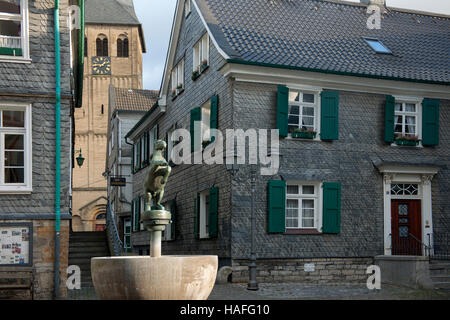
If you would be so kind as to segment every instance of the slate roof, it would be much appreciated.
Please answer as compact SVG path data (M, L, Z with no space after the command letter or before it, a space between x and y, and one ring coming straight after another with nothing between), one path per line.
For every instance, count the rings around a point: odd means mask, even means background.
M310 0L196 0L209 28L221 49L234 61L255 64L283 66L296 69L371 77L437 83L450 84L450 17L411 12L390 8L383 15L380 30L368 30L367 25L367 6L336 1ZM378 54L364 41L363 37L379 38L394 54Z
M137 111L147 111L151 109L158 99L159 95L159 90L143 90L131 89L117 88L113 88L114 92L115 106L114 110Z
M86 0L85 5L85 22L88 23L121 24L126 25L141 25L135 13L134 7L133 0Z

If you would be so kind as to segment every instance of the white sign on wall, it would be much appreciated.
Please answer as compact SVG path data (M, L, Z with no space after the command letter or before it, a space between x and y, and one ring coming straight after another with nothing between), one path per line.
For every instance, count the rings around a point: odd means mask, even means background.
M315 264L313 263L309 263L311 264L304 264L304 271L307 272L314 272L315 270Z
M18 225L14 226L4 226L0 225L0 265L21 265L30 264L30 227Z

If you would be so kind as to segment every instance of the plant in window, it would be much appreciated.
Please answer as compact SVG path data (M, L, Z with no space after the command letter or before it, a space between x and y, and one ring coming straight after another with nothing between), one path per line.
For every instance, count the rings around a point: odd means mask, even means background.
M297 128L292 131L292 137L294 138L311 139L315 139L317 135L317 132L312 128L306 128L302 127L304 128Z
M201 63L201 67L200 65L201 69L201 72L205 71L208 67L208 60L204 59L206 60L202 60Z
M174 98L177 94L177 91L178 90L174 89L172 91L172 95Z
M398 145L411 146L416 146L419 144L420 140L418 136L412 135L405 135L397 134L395 139L395 143Z
M192 79L193 81L197 80L200 76L200 74L199 70L196 70L192 72Z

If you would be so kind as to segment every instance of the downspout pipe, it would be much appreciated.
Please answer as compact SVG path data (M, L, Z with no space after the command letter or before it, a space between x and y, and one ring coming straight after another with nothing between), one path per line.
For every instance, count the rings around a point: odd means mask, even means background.
M77 87L78 85L77 92L77 103L76 108L82 108L83 91L84 71L84 63L85 49L86 51L85 44L85 0L78 0L78 5L80 9L80 29L78 35L78 64Z
M54 289L53 298L57 300L60 296L59 292L60 282L60 242L61 220L61 213L60 209L61 205L61 198L60 194L61 190L61 63L60 40L59 11L59 0L55 0L54 5L54 28L55 50L55 77L56 81L55 92L56 97L55 112L55 190L55 241L54 264Z

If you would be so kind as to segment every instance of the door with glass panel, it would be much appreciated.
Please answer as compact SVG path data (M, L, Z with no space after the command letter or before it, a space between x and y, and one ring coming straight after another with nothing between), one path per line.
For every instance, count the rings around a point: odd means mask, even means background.
M422 250L421 213L421 200L392 200L391 206L392 218L391 222L392 232L391 234L392 238L392 255L422 255Z

